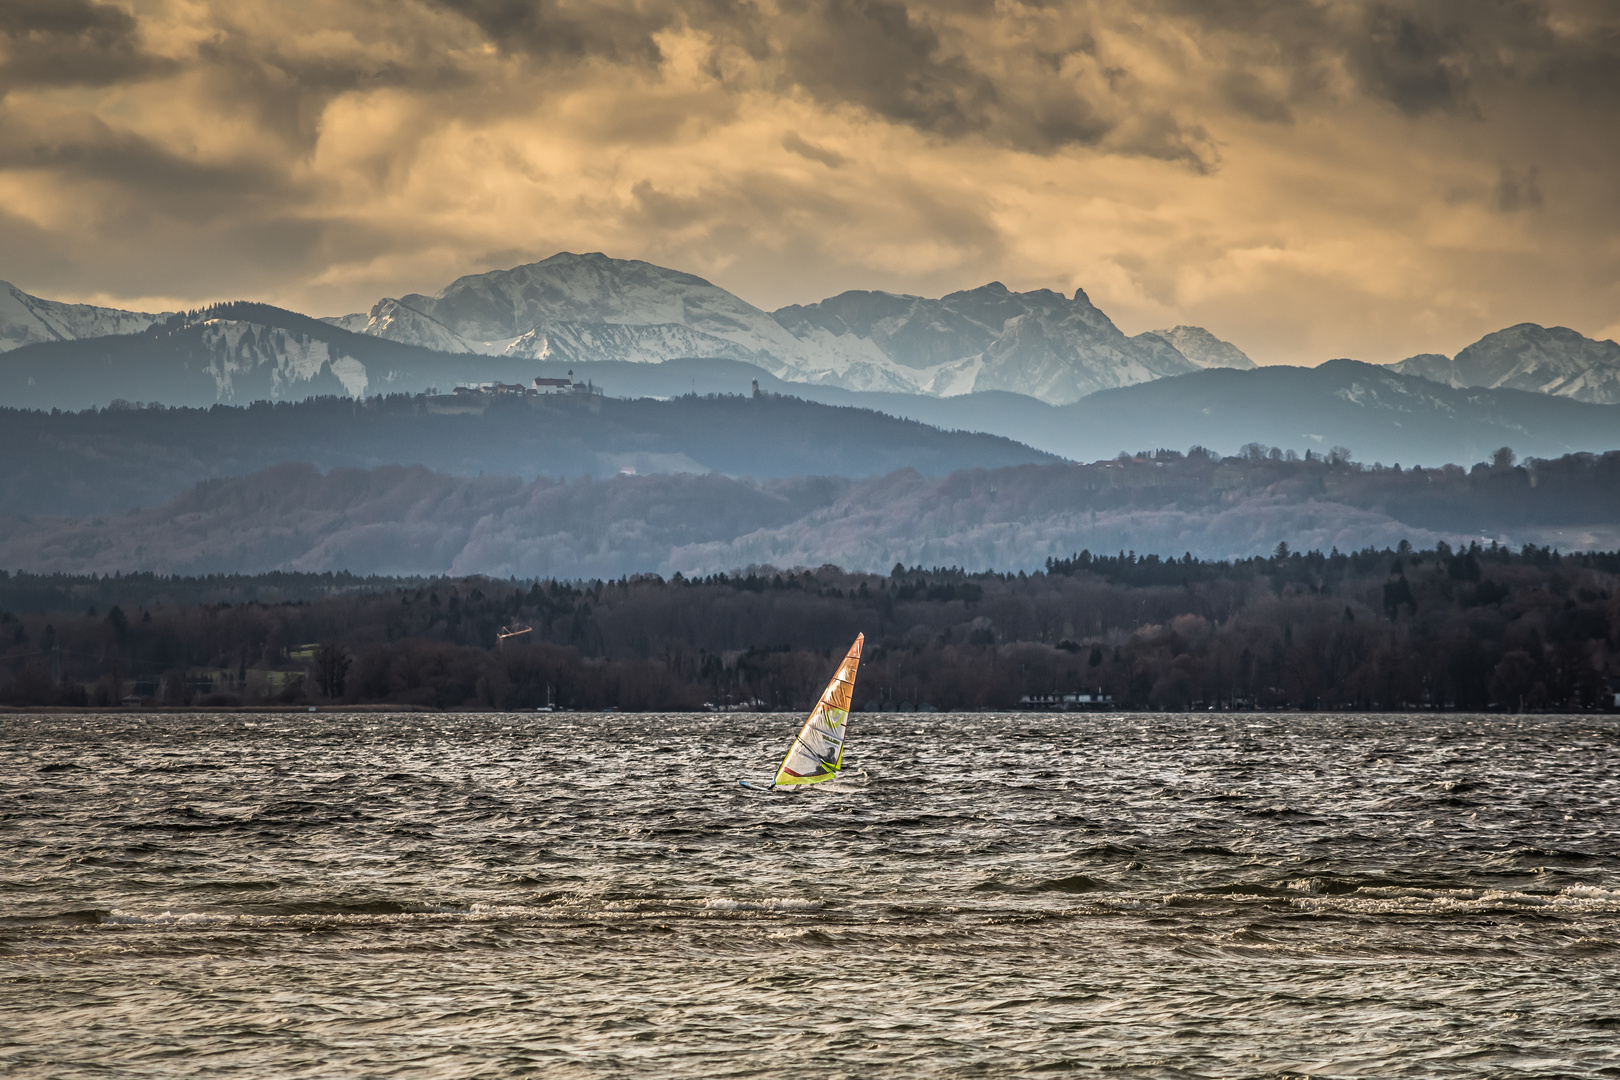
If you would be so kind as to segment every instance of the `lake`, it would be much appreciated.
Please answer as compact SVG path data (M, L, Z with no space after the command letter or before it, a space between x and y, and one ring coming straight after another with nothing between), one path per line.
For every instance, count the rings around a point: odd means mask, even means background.
M814 1076L979 1077L1071 1072L1150 1077L1295 1075L1448 1077L1613 1075L1620 1070L1620 719L1611 716L1148 714L855 715L845 764L865 775L788 794L750 794L736 778L768 781L801 717L781 715L521 714L123 714L0 715L0 1069L16 1077Z

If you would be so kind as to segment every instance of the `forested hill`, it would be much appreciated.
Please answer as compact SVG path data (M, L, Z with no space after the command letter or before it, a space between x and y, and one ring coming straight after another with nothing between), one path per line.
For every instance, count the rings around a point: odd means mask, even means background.
M667 401L615 399L581 394L549 397L474 397L467 401L401 395L357 401L332 396L299 402L201 408L110 408L72 413L0 410L0 505L10 514L94 514L160 504L204 479L244 475L283 462L307 462L319 467L417 465L467 477L492 472L525 479L686 472L770 478L825 475L868 477L909 467L930 476L961 469L1056 461L1055 457L999 436L948 431L870 411L773 396L692 395Z
M1165 709L1589 709L1613 702L1608 682L1620 676L1620 556L1487 547L1288 553L1235 562L1081 555L1028 575L896 568L883 575L848 574L834 567L696 578L639 576L608 582L304 579L161 582L148 578L43 580L0 572L0 704L114 706L131 696L144 704L211 706L366 702L462 709L520 709L554 701L573 708L694 709L710 703L802 711L824 686L829 666L859 631L868 635L856 700L859 708L1009 709L1026 696L1111 695L1113 705ZM497 630L515 622L532 629L501 648ZM50 595L54 611L24 607Z
M1086 465L1055 464L967 470L930 478L910 469L866 480L831 477L752 481L715 474L619 477L592 481L522 480L509 476L457 477L415 466L321 471L307 464L283 464L246 477L207 481L162 507L84 520L0 518L0 567L56 572L242 573L274 570L586 578L644 573L710 573L758 564L880 570L896 563L1033 570L1080 549L1225 557L1268 554L1280 541L1300 550L1499 540L1581 550L1610 549L1620 542L1620 453L1512 463L1507 452L1471 470L1368 468L1338 458L1291 461L1254 447L1241 458L1172 452Z

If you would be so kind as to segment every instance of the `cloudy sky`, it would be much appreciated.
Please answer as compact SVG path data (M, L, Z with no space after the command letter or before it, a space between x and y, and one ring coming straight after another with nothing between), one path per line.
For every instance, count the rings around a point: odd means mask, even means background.
M435 291L457 275L595 249L699 273L766 309L862 287L935 295L995 279L1017 288L1083 289L1128 332L1182 323L1204 325L1267 363L1313 363L1338 355L1383 362L1421 351L1454 352L1486 332L1526 320L1620 338L1620 5L1610 0L1136 0L0 0L0 276L37 295L150 309L244 296L323 315L365 309L380 296Z

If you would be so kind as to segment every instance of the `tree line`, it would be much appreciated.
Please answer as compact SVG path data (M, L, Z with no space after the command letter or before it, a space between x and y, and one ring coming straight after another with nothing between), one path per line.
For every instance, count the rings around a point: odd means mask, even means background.
M1485 546L1293 552L1283 543L1267 558L1224 560L1078 552L1034 573L978 573L897 565L886 575L764 567L700 577L643 575L592 581L282 576L257 588L247 578L172 579L166 590L148 576L54 580L48 590L18 574L0 579L0 596L98 596L85 608L0 609L0 703L21 706L396 704L446 709L609 708L652 710L808 708L857 631L869 640L856 697L857 708L1009 709L1025 698L1100 692L1122 708L1562 710L1610 706L1620 664L1620 553L1561 554L1546 548Z

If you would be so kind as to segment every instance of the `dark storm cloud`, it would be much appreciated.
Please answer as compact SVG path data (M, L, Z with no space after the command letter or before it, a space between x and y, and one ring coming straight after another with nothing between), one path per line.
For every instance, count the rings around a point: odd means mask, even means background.
M136 199L149 209L160 208L185 220L199 220L239 207L242 199L284 198L291 193L283 175L249 165L200 162L154 140L115 128L93 117L67 124L45 125L23 122L0 106L0 171L28 171L52 175L68 182L95 181L119 188L125 200Z
M1217 52L1238 103L1254 88L1241 77L1246 67L1259 62L1287 70L1291 77L1288 99L1262 103L1260 113L1309 102L1329 91L1324 73L1337 66L1350 74L1362 94L1387 102L1408 116L1475 108L1480 94L1509 85L1530 89L1561 85L1605 100L1611 108L1620 89L1620 7L1602 0L1550 3L1539 0L1406 0L1322 5L1286 0L1159 0L1147 8L1191 22ZM1210 35L1227 36L1217 44Z
M136 18L117 6L87 0L0 0L0 95L23 86L105 86L162 72L170 68L169 62L146 53L140 44Z
M431 0L433 6L458 14L475 25L490 42L507 52L521 52L541 59L577 59L592 57L652 66L661 56L653 36L676 21L679 5L667 4L650 6L608 2L559 2L555 0Z
M763 86L776 93L802 91L826 107L856 106L876 118L942 138L980 137L1000 145L1047 155L1068 146L1098 146L1126 125L1121 118L1135 109L1128 91L1116 94L1096 88L1129 83L1128 72L1107 69L1091 53L1091 38L1081 30L1070 34L1072 43L1024 42L1005 55L988 42L973 43L955 20L993 18L994 5L890 0L787 0L770 15L745 0L619 4L570 4L529 0L433 0L435 6L462 16L503 53L524 55L547 64L590 59L644 69L662 58L656 37L661 32L690 27L710 37L717 57L710 70L735 91ZM1206 166L1197 126L1185 127L1164 109L1150 109L1118 149ZM733 51L756 66L752 79L728 73L718 56ZM1094 76L1092 87L1081 87L1085 72Z
M733 48L759 64L758 77L781 92L802 91L827 106L854 106L884 120L942 138L979 137L1020 150L1044 154L1086 145L1209 166L1212 162L1201 101L1159 101L1142 84L1131 61L1098 56L1097 38L1122 29L1148 39L1165 19L1183 20L1201 41L1217 93L1236 110L1267 121L1287 122L1331 92L1334 70L1349 74L1359 92L1413 116L1475 108L1475 90L1508 83L1576 83L1586 92L1612 95L1620 84L1619 17L1595 3L1581 15L1593 25L1582 34L1559 34L1548 5L1510 0L1416 0L1324 6L1288 0L1153 0L1133 5L991 4L945 0L785 0L771 13L745 0L659 0L595 3L560 0L430 0L435 8L457 14L500 51L552 64L589 60L646 69L660 62L659 33L690 27L709 36L717 52ZM995 27L1026 17L1051 28L1057 39L997 37ZM1267 82L1255 78L1256 65L1280 75ZM725 80L736 89L747 84L733 75Z
M332 100L350 92L395 89L424 93L440 93L474 86L477 76L463 63L451 60L422 42L394 39L390 44L405 56L373 55L360 50L333 55L308 55L245 32L227 32L198 45L195 65L220 103L250 114L265 131L299 148L308 148L318 138L321 115Z
M290 304L354 310L387 293L434 288L458 274L570 248L646 257L722 279L739 266L777 290L750 300L805 300L799 288L970 286L996 276L1016 286L1080 285L1141 328L1250 310L1254 325L1434 327L1501 312L1531 294L1620 314L1620 271L1600 239L1620 229L1613 176L1620 158L1620 4L1597 0L0 0L0 249L64 281L75 264L94 290L271 292ZM127 287L155 267L168 284ZM25 256L7 237L41 238ZM1521 317L1589 318L1517 309Z
M1347 50L1364 85L1372 92L1385 98L1410 116L1441 108L1455 108L1468 97L1468 62L1465 30L1460 23L1447 24L1412 12L1402 12L1383 5L1374 5L1367 13L1365 35Z
M951 135L983 128L983 115L995 106L997 95L993 82L961 57L945 51L934 28L897 0L823 0L819 3L792 4L784 9L793 26L780 45L787 78L823 100L860 105L881 116L930 132Z

